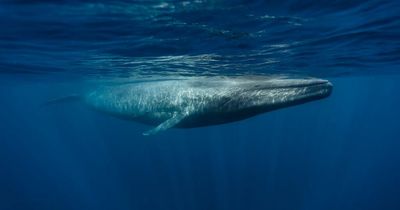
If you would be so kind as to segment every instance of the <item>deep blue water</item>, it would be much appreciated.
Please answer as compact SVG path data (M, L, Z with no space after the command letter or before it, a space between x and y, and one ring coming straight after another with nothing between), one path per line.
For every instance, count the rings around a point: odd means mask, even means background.
M27 209L122 209L289 209L317 210L324 209L400 209L400 1L292 1L126 1L122 0L108 1L71 0L57 1L2 0L0 7L0 210ZM41 106L48 100L66 93L75 91L77 87L101 81L130 81L187 76L240 75L266 75L271 74L311 76L330 80L334 86L333 94L327 99L268 113L243 121L224 125L190 129L172 129L152 137L143 137L142 133L148 126L121 120L95 112L75 103L49 107Z

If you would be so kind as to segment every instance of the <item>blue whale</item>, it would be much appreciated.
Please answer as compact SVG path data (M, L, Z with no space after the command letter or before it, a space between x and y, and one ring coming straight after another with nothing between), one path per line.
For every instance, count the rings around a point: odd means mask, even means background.
M83 94L78 98L94 109L114 116L156 126L142 134L151 135L173 127L182 128L189 128L221 124L242 120L259 114L328 97L332 91L332 84L326 80L311 78L297 78L262 76L239 76L235 77L193 77L181 79L135 83L128 83L116 85L109 85L98 87Z

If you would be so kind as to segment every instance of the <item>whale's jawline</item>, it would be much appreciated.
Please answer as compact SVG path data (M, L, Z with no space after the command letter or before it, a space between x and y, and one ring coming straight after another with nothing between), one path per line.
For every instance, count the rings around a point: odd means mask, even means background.
M184 120L175 126L177 128L189 128L204 127L212 125L219 125L229 123L233 123L238 121L242 121L255 116L273 111L284 108L286 108L303 104L313 101L317 101L323 99L331 95L332 90L332 86L329 82L329 89L326 94L318 94L293 101L285 103L272 105L268 105L267 107L262 106L258 107L252 107L233 113L235 114L224 112L210 112L206 115L193 115ZM318 86L317 84L312 86Z

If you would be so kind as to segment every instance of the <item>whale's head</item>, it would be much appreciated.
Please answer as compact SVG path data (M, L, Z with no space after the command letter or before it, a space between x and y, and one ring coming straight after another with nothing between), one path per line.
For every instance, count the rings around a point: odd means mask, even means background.
M331 94L333 86L329 81L321 79L311 78L269 78L265 79L259 78L258 79L248 80L241 84L242 88L240 94L242 108L246 110L253 110L255 113L271 111L277 109L300 104L325 98Z

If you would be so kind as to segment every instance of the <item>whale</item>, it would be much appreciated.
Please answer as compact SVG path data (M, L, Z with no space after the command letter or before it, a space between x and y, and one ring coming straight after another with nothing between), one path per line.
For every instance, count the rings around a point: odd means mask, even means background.
M328 80L314 78L294 78L279 76L252 76L218 77L195 77L128 83L103 85L92 89L75 98L79 99L91 108L97 111L109 114L113 116L146 124L153 126L150 130L143 132L143 135L153 135L171 128L191 128L215 125L240 121L260 114L325 98L331 94L333 86Z

